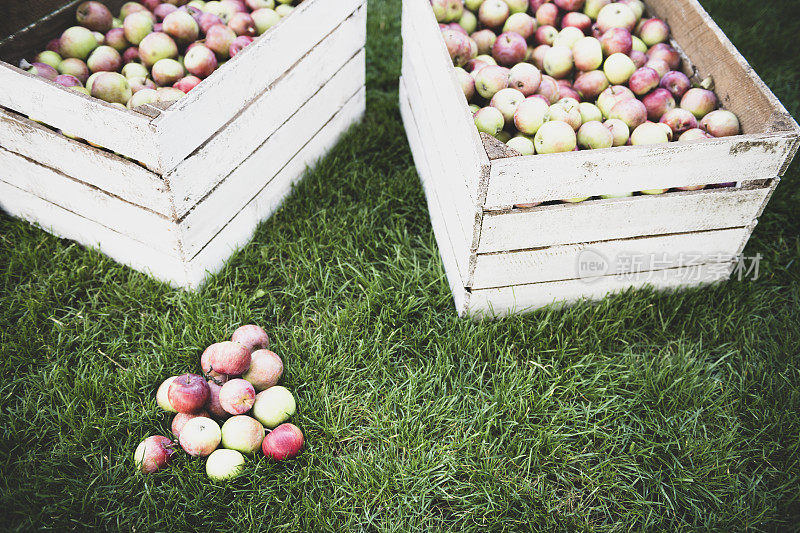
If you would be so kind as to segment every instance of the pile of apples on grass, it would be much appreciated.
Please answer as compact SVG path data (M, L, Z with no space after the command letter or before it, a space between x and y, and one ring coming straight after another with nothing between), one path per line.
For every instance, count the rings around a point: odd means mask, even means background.
M277 354L269 350L269 336L260 326L246 325L237 329L229 341L213 344L204 351L199 362L204 376L189 373L168 378L161 384L156 393L157 403L164 411L175 414L170 429L178 443L162 435L150 436L140 443L133 454L137 468L146 473L152 473L168 465L179 446L192 457L207 457L206 472L211 479L224 480L237 477L245 461L243 454L254 454L260 451L270 460L281 461L296 457L304 445L304 436L300 429L287 421L296 411L296 402L290 390L277 384L283 373L283 362Z
M294 0L264 0L165 0L143 0L124 4L116 18L103 3L92 1L82 2L77 9L76 18L79 25L69 28L57 39L50 41L46 50L35 56L33 64L23 60L21 67L52 82L122 107L134 108L150 103L169 103L180 99L223 64L294 10Z
M681 70L681 54L669 44L670 28L663 20L645 17L645 4L639 0L430 0L478 130L495 137L523 155L546 154L632 145L645 145L737 135L741 131L737 115L718 108L718 100L712 89L713 79L695 86ZM633 192L603 195L603 198L631 196ZM663 194L667 189L639 191L646 194ZM682 188L689 191L704 188L700 186ZM562 201L580 202L589 197Z

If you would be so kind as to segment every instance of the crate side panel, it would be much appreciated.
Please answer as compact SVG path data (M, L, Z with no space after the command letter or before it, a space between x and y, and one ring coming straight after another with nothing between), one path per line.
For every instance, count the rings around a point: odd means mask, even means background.
M316 47L287 73L279 79L235 118L166 177L174 194L177 215L181 218L237 166L252 153L308 100L326 85L332 77L350 62L359 60L364 69L363 44L366 34L366 9L362 7L356 16L352 17Z
M754 189L714 189L591 201L578 204L562 204L499 212L487 212L484 217L478 253L501 252L565 244L718 229L747 226L757 218L771 187Z
M259 223L274 213L291 193L293 185L301 179L307 170L328 153L351 126L362 119L366 108L366 90L362 87L358 92L310 141L243 209L192 258L187 267L191 286L198 289L210 275L222 269L229 256L250 241ZM259 167L255 166L249 169L251 177L261 176ZM269 157L272 152L267 148L262 148L265 157Z
M184 249L188 258L192 257L246 205L250 202L269 181L313 138L358 93L364 88L364 53L350 63L327 83L324 88L307 102L279 129L263 143L259 149L233 170L230 175L188 214L180 223Z
M561 306L584 300L600 300L612 294L631 289L639 289L647 287L657 290L669 290L694 287L720 282L729 278L733 268L733 263L719 263L651 272L645 272L631 276L607 276L589 279L578 279L522 285L492 289L473 290L470 300L468 314L474 318L495 318L507 315L531 312L537 309L550 306Z
M69 138L13 112L0 109L0 147L35 161L132 203L169 217L174 215L164 179L137 164L109 152Z
M542 282L565 280L581 277L583 273L591 275L594 271L589 269L587 262L604 263L608 269L608 273L621 273L628 269L647 271L675 268L686 265L731 261L749 236L750 228L729 229L652 237L555 246L541 249L478 255L473 289L481 289Z
M243 108L347 19L352 16L359 17L357 10L364 5L364 0L340 0L336 2L325 0L305 0L293 13L238 54L191 92L154 120L161 149L161 164L164 171L170 171L236 115Z

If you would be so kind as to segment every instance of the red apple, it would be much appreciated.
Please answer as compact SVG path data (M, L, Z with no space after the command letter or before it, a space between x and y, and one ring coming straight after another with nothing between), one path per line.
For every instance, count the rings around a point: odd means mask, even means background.
M637 96L641 96L645 95L658 86L660 82L660 78L657 72L651 68L647 67L643 67L636 70L629 80L629 87Z
M304 436L300 429L290 423L284 423L279 426L266 435L262 443L262 451L266 457L275 461L281 461L296 457L300 452L304 444Z
M223 409L228 413L234 415L240 415L249 411L252 407L255 401L256 392L252 384L244 379L232 379L223 385L219 393L219 402Z
M665 112L661 118L660 123L668 125L675 136L679 136L688 131L698 127L698 122L695 116L688 111L680 108L674 108Z
M205 380L200 376L188 373L179 376L174 379L170 385L168 391L168 397L170 405L178 412L185 413L196 413L204 407L209 397L209 387Z
M691 88L691 82L687 76L683 73L678 71L670 71L663 76L660 83L660 87L668 90L677 101Z
M500 35L496 41L492 49L492 55L499 65L509 67L513 66L523 61L527 54L527 44L524 38L519 34L512 32L508 32Z
M642 101L647 110L647 115L649 120L657 123L666 112L676 107L676 103L669 91L659 88L644 97Z
M139 444L134 454L134 460L138 469L145 473L153 473L168 465L175 451L173 442L164 436L156 435L147 438Z
M219 373L231 376L236 375L240 375L245 372L249 368L251 361L251 353L247 346L237 342L225 341L226 342L216 343L208 348L209 353L208 358L210 365L210 369Z
M616 53L630 54L633 45L632 40L632 36L629 30L625 28L611 28L602 35L600 39L603 51L606 57L610 56Z

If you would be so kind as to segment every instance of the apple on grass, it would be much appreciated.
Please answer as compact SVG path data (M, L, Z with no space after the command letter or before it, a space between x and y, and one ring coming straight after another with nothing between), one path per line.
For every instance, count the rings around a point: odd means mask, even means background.
M210 418L201 416L189 420L183 427L180 433L179 442L182 448L190 455L195 456L207 456L213 452L219 445L221 440L221 431L219 425Z
M296 402L291 392L283 386L275 386L261 392L256 396L252 415L267 428L274 428L287 420L296 413Z
M186 413L195 413L201 410L205 405L209 396L209 389L205 380L200 376L188 373L175 377L169 386L167 396L170 404L177 412Z
M253 385L256 391L262 391L274 386L278 383L283 374L284 366L280 357L274 352L264 349L253 351L251 358L251 364L249 369L242 377Z
M240 415L246 413L252 408L255 401L256 392L252 384L246 380L238 378L239 379L233 379L224 384L219 392L219 402L223 409L228 413L234 415Z
M231 341L223 341L225 342L216 343L208 347L201 357L201 365L204 371L207 375L211 372L227 375L240 375L245 372L249 368L251 361L251 352L246 346L240 343Z
M259 421L249 416L242 415L238 415L230 418L224 423L221 429L221 444L224 448L236 450L242 453L254 453L260 449L265 435L265 429Z
M173 442L166 437L157 435L146 438L137 447L134 454L134 461L138 469L145 473L152 473L157 471L164 467L170 462L175 451Z
M304 437L302 431L294 425L289 423L284 423L274 429L274 430L267 434L262 443L262 452L266 457L275 461L281 461L296 457L301 451L304 444Z
M171 430L173 434L178 439L182 430L186 423L191 420L200 416L209 417L210 415L205 411L201 411L197 414L183 413L177 413L173 419L171 426Z
M215 481L224 481L232 479L236 477L241 473L245 460L244 456L238 451L230 449L217 449L208 456L206 464L206 472L209 478Z

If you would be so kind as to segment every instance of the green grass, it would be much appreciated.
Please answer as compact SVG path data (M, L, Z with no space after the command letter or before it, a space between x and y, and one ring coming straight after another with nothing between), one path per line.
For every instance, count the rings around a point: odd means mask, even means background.
M456 318L396 105L400 61L399 0L370 1L368 117L307 178L284 207L199 295L173 290L99 255L6 216L0 216L0 481L4 529L205 530L477 530L489 525L494 530L790 530L800 523L800 199L800 165L793 165L760 222L746 253L764 255L762 279L676 294L626 293L599 303L479 324ZM168 432L169 420L155 407L154 392L161 379L196 367L201 349L228 336L236 325L253 321L267 327L287 365L285 384L296 392L308 448L297 461L276 465L253 459L237 483L216 486L205 479L204 462L181 455L170 469L149 477L134 473L130 454L145 435ZM800 31L800 8L795 0L760 2L709 0L702 2L796 117L800 111L796 34Z

